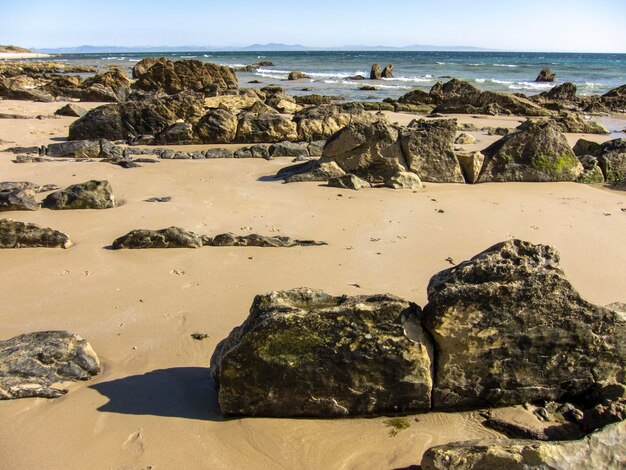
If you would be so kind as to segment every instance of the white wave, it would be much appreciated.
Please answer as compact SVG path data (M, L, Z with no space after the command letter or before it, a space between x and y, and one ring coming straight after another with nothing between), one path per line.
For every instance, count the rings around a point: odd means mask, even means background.
M203 57L207 58L212 57L212 55L206 54L204 54Z
M185 56L181 56L182 59L190 59L198 57L199 56L193 55L187 55Z
M424 83L422 82L431 82L434 80L432 76L418 77L405 77L399 76L401 77L388 78L384 78L381 80L388 81L410 82Z
M518 65L508 64L500 64L494 63L493 66L497 67L501 67L514 68L518 67Z
M526 82L516 82L512 84L507 87L512 90L543 90L552 88L555 85L550 83Z
M235 64L222 63L218 65L220 65L235 68L241 68L246 66L246 64L235 63Z
M485 79L475 79L475 82L479 83L483 83L487 80Z
M139 59L133 59L131 58L127 60L130 62L138 62L141 60Z
M448 63L444 62L436 62L437 65L445 65Z
M359 88L363 86L363 84L358 82L353 81L341 80L335 80L330 79L326 80L323 80L323 83L328 84L336 84L350 86L355 88ZM414 88L409 86L393 85L384 85L377 82L374 86L380 89L400 89L405 90L403 89L409 90Z
M268 73L258 73L258 72L254 74L259 77L266 78L281 80L283 80L287 78L285 75L279 75Z
M600 83L590 82L585 82L584 85L585 87L592 88L602 87L604 86Z
M101 59L103 60L126 60L126 57L117 57L111 56L113 57L107 57Z

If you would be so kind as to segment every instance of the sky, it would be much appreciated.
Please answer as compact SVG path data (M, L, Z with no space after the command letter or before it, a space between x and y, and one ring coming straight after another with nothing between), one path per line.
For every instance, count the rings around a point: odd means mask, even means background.
M320 47L352 45L368 45L403 46L417 44L444 46L470 46L491 49L519 51L626 52L626 0L499 0L398 0L305 0L203 0L0 0L0 43L36 48L71 47L83 45L146 46L239 46L272 42Z

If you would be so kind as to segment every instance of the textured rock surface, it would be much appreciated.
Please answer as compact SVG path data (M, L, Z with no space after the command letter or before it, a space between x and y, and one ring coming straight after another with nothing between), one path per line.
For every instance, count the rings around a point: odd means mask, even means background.
M421 181L445 183L464 183L459 163L455 155L453 146L456 133L457 123L456 119L427 121L423 120L414 120L406 128L401 131L401 143L403 152L410 170L418 175Z
M626 139L616 139L603 143L598 151L598 161L607 181L614 182L618 182L626 179Z
M474 152L456 152L456 156L459 162L463 174L467 183L472 184L477 182L484 163L485 156L480 152L476 151Z
M371 183L383 183L389 178L400 171L406 171L407 168L398 138L398 129L384 121L377 121L371 124L358 122L349 125L329 138L324 148L320 163L334 162L347 173L354 174Z
M222 109L212 109L200 119L196 127L196 133L199 139L203 143L208 143L212 144L221 143L229 143L234 141L237 133L238 120L236 115L229 111Z
M35 397L56 398L68 392L64 389L54 387L63 382L72 381L87 380L100 373L100 366L98 358L89 343L80 337L64 331L44 331L25 334L0 342L0 400Z
M293 119L298 128L298 140L303 141L311 141L325 139L352 123L361 122L371 122L376 118L365 112L362 105L353 103L347 103L343 105L323 105L306 108L296 113Z
M70 103L62 107L55 111L55 115L73 117L81 117L87 113L87 110L75 104Z
M420 325L420 309L414 304L390 295L347 297L334 297L317 290L298 289L284 292L274 292L256 297L247 320L218 345L211 361L211 372L219 388L219 400L222 411L227 415L243 415L281 417L312 416L324 418L428 410L430 406L431 375L430 370L431 352L428 340Z
M333 178L345 175L345 172L334 162L328 162L320 163L318 159L317 161L311 161L283 168L277 173L276 178L280 178L284 179L286 183L301 182L326 182Z
M90 181L70 186L62 190L51 193L42 201L42 208L58 210L69 209L104 209L116 207L117 204L109 181L102 181L92 180Z
M434 276L428 286L428 305L424 308L425 323L435 340L437 351L433 405L435 409L462 409L520 404L537 400L559 400L589 394L622 396L624 392L624 368L626 364L626 326L617 313L583 300L566 278L559 266L559 256L554 248L511 239L494 246L471 259Z
M251 234L243 236L237 236L231 233L225 233L212 237L203 237L203 244L206 246L213 246L217 247L232 246L277 247L312 246L317 246L326 245L326 243L312 240L298 240L283 236L265 236L257 234Z
M247 112L239 115L239 119L236 137L236 142L249 143L271 143L297 140L297 128L295 123L288 119L278 114L268 113L257 113Z
M549 68L545 68L540 71L540 72L535 81L538 82L554 82L556 79L556 74L552 72Z
M406 189L415 190L419 189L423 187L422 183L420 179L415 173L409 172L398 172L390 177L386 182L385 180L385 186L394 189Z
M352 174L346 174L341 176L330 178L328 181L328 186L340 188L344 189L359 190L365 188L371 187L371 184Z
M486 161L478 182L528 181L534 182L549 181L576 181L583 169L557 124L552 121L528 121L515 132L504 137L487 148L482 152L486 157Z
M169 227L169 228L158 230L151 230L141 229L133 230L127 234L115 240L112 245L112 249L137 249L160 248L198 248L202 246L202 241L200 237L193 233L177 227Z
M43 228L35 224L19 222L8 219L0 219L0 248L23 248L28 247L65 248L69 248L72 244L68 236L61 232L48 228Z
M13 211L28 210L33 211L38 209L39 205L35 199L35 192L31 189L16 189L8 191L0 191L0 212L9 211Z
M626 464L626 421L610 425L580 440L570 441L541 442L530 440L487 440L462 442L433 447L426 452L421 463L422 470L536 470L574 470L591 469L622 470Z

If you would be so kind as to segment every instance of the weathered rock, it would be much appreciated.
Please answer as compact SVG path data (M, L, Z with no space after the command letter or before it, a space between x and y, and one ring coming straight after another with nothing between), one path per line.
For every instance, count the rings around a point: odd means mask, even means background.
M205 159L224 158L233 158L234 156L232 151L227 149L219 148L215 148L217 149L210 149L205 152Z
M382 78L382 72L381 68L379 64L373 64L371 70L370 75L370 79L374 80L378 80Z
M237 77L231 68L215 64L193 60L187 60L171 61L161 57L157 62L146 68L142 65L140 70L138 63L133 72L144 72L137 76L137 81L133 84L134 88L146 91L162 91L170 95L185 91L198 92L208 96L213 96L238 89Z
M511 239L496 245L471 259L434 276L428 286L428 305L424 308L425 325L433 336L438 354L434 371L433 408L438 409L464 409L512 405L541 400L560 400L594 395L614 399L624 395L624 368L626 364L626 324L615 312L584 301L566 278L559 266L559 256L554 248Z
M226 110L222 109L212 109L203 116L198 123L195 130L201 143L229 143L234 141L236 136L238 123L237 116Z
M68 236L61 232L48 228L43 228L35 224L19 222L8 219L0 219L0 248L30 248L34 247L57 248L69 248L72 244Z
M216 247L235 246L244 247L242 246L259 247L284 247L307 246L319 246L326 245L326 243L312 240L297 240L284 236L264 236L257 234L251 234L243 236L237 236L231 233L226 233L211 237L203 237L203 245Z
M456 133L456 119L447 120L413 120L408 127L402 130L400 134L400 140L403 152L410 170L418 175L422 181L444 183L463 183L464 181L458 161L455 155L453 146Z
M35 199L35 192L31 189L16 189L8 191L0 191L0 212L28 210L33 211L39 209L39 205Z
M573 148L574 154L578 156L590 155L595 156L600 152L601 148L601 144L591 141L584 139L579 139Z
M302 72L296 71L294 71L289 74L288 79L288 80L293 81L298 80L309 79L310 77L306 74Z
M460 145L471 145L476 143L476 138L473 136L469 134L465 133L462 133L458 135L454 141L455 144Z
M603 134L609 134L609 131L602 125L594 121L588 120L579 114L570 112L562 112L553 118L562 132L567 133Z
M346 174L341 176L335 177L328 179L328 186L340 188L345 189L358 190L371 187L371 184L352 174Z
M87 110L77 105L71 103L62 107L55 111L54 115L73 117L81 117L87 113Z
M327 182L332 178L344 175L346 173L334 162L322 162L315 160L286 167L278 171L276 178L280 178L284 179L286 183L301 182Z
M308 151L311 157L321 157L322 153L323 153L323 149L326 143L326 140L316 140L318 141L313 141L309 143L308 147Z
M381 78L385 78L390 79L394 77L393 70L393 66L392 64L388 64L382 71L381 74Z
M626 139L615 139L601 144L600 148L597 153L599 165L605 177L606 181L613 182L618 182L626 179Z
M48 145L46 151L46 155L50 157L60 157L83 158L96 158L100 157L101 147L99 141L81 140L70 140L70 141Z
M193 126L189 123L183 122L177 122L156 135L154 138L154 143L158 145L174 144L179 145L188 145L196 142L196 138Z
M424 411L430 409L431 365L432 350L429 340L420 323L420 309L416 305L391 295L347 297L334 297L320 291L305 289L271 293L256 297L247 320L218 345L211 361L211 371L219 390L219 403L224 414L281 417L312 416L323 418L347 416Z
M236 137L236 142L243 143L270 143L297 140L298 136L297 131L296 124L288 119L278 114L265 113L261 114L247 112L239 115L239 119Z
M541 470L548 469L571 470L599 468L610 470L622 470L626 461L626 420L622 422L608 426L580 440L545 442L529 440L486 440L462 442L433 447L424 454L421 464L422 470L476 470L480 469L499 470Z
M115 240L112 245L112 249L139 249L162 248L198 248L202 246L202 241L200 237L192 232L176 227L169 227L169 228L158 230L151 230L141 229L133 230L127 234Z
M68 393L66 389L54 387L64 382L87 380L100 373L99 361L90 344L79 336L63 331L43 331L34 333L28 333L0 342L0 400L37 397L46 398L56 398Z
M317 106L327 104L331 104L335 101L339 101L345 98L338 96L330 96L315 94L306 95L294 96L295 102L300 105L310 105Z
M552 72L549 68L545 68L540 71L540 72L535 81L538 82L554 82L556 79L556 74Z
M51 184L47 184L41 185L30 182L20 181L22 182L0 182L0 192L19 190L32 190L38 193L50 191L59 189L57 185Z
M329 137L351 123L360 122L366 123L373 122L374 118L365 112L362 105L349 103L344 105L323 105L306 108L300 111L294 115L294 121L298 127L298 140L303 141L310 141L324 139Z
M70 186L62 190L51 193L42 201L42 207L55 210L72 209L104 209L116 207L117 203L113 194L111 186L108 181L102 181L92 180L90 181Z
M598 160L596 157L589 155L585 155L577 158L583 166L583 171L576 182L590 184L597 183L601 183L605 181L603 173L601 169L598 165Z
M456 152L456 156L459 162L466 183L473 184L477 182L484 163L485 158L483 154L477 150L473 152Z
M125 71L118 68L114 68L105 72L97 74L84 80L81 86L85 88L88 88L95 85L101 85L113 89L120 87L129 88L131 83Z
M291 157L295 158L302 157L310 157L307 143L304 143L281 142L270 146L269 152L272 157Z
M349 125L329 138L324 148L320 163L335 162L345 173L351 173L371 183L383 183L399 171L407 171L407 167L398 138L399 133L396 128L384 121L377 121L371 124L357 122Z
M576 99L576 95L577 89L576 85L570 82L565 83L554 87L547 91L543 92L539 94L540 97L548 100L563 101L571 101Z
M419 177L414 173L404 171L406 172L399 172L393 175L385 181L385 186L394 189L407 189L414 190L419 189L423 187L422 183Z
M148 57L141 60L135 64L132 70L132 78L136 79L145 74L152 66L161 61L165 60L165 58Z
M479 178L479 182L526 181L576 181L583 169L556 123L552 121L529 121L519 128L518 132L511 133L483 150L486 160L483 170Z

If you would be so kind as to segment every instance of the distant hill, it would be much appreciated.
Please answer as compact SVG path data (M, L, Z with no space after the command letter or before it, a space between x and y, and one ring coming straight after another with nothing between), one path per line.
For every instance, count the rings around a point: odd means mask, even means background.
M31 53L31 50L24 48L12 45L0 45L0 53Z
M248 52L297 51L487 51L485 49L469 46L445 46L423 45L412 45L399 47L389 46L374 46L350 45L335 47L309 47L297 44L293 45L278 43L270 43L266 44L255 44L247 46L235 46L225 47L189 45L185 46L97 46L85 45L77 47L63 48L44 48L36 49L34 51L51 54L73 54L106 53L144 53L167 52Z

